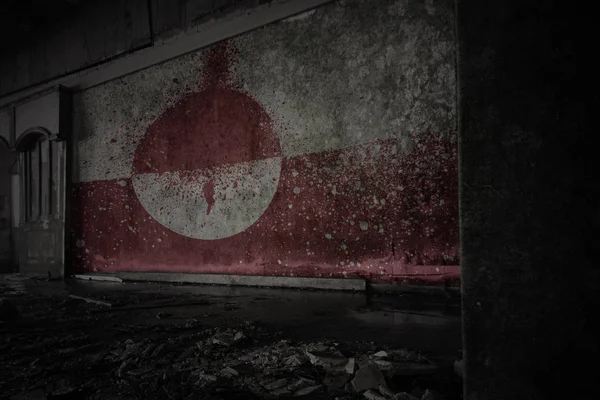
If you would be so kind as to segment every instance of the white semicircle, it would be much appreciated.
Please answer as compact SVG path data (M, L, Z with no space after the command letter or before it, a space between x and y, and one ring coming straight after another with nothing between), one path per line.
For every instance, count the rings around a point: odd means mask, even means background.
M137 174L132 177L133 186L140 203L154 219L167 228L186 237L205 240L216 240L230 237L244 231L256 222L269 206L277 190L280 177L282 161L279 157L193 171ZM214 188L206 193L207 183Z

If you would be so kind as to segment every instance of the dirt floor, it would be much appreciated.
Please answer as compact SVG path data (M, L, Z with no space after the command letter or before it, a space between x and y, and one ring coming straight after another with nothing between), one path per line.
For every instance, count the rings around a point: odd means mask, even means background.
M374 295L313 291L110 282L52 281L29 279L15 275L2 275L0 283L0 399L253 399L288 397L354 399L461 399L461 380L453 371L454 361L460 358L460 300L455 296L414 294ZM97 301L90 303L73 296Z

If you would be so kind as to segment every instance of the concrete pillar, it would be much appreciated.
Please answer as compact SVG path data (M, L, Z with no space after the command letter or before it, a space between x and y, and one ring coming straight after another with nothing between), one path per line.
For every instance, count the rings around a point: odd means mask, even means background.
M597 96L589 86L594 74L587 74L587 62L577 50L584 42L585 12L578 3L526 0L457 0L457 23L458 35L462 277L465 366L465 399L499 399L594 398L582 395L589 390L598 391L597 331L592 327L598 323L598 235L600 224L598 167L594 159L599 151L586 136L589 128L585 104Z

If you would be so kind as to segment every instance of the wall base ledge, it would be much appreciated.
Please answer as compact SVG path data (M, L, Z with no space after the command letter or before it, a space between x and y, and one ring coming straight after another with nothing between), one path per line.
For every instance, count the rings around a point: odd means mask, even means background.
M366 291L366 281L362 279L350 279L274 276L236 275L214 274L184 273L140 272L119 272L114 275L126 281L140 281L215 285L246 286L282 288L312 289L327 290L350 291Z

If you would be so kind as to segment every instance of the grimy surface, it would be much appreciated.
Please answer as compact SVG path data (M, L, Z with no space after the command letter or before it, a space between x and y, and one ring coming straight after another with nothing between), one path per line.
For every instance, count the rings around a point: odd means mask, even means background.
M484 400L572 398L580 395L598 399L600 370L589 366L590 360L598 360L598 294L600 271L597 263L600 192L597 148L590 145L594 133L588 113L597 96L597 91L587 90L593 66L584 62L592 26L577 5L562 2L461 0L457 2L458 23L461 172L461 252L466 386L465 400Z
M11 170L16 158L8 149L2 138L0 138L0 272L12 272L14 267L13 250L13 241L10 194L11 196Z
M458 214L453 5L451 1L418 3L401 0L384 0L375 7L369 1L353 0L336 2L75 95L75 147L72 239L77 269L88 272L143 271L220 273L328 277L361 276L373 281L415 279L444 282L458 278Z
M364 389L357 392L350 382L357 369L369 364L379 365L392 392L410 392L418 398L431 399L432 393L425 395L425 390L436 391L440 399L459 400L461 388L460 380L452 371L453 360L460 357L460 307L458 297L411 295L383 295L375 297L349 293L133 283L51 281L27 279L13 275L0 275L0 398L104 399L232 399L258 399L290 396L308 387L316 388L309 398L363 399ZM339 372L328 366L320 346L344 361ZM351 357L356 369L346 370L345 365ZM308 353L322 360L313 365ZM96 301L88 304L69 295ZM385 350L387 355L374 355Z

